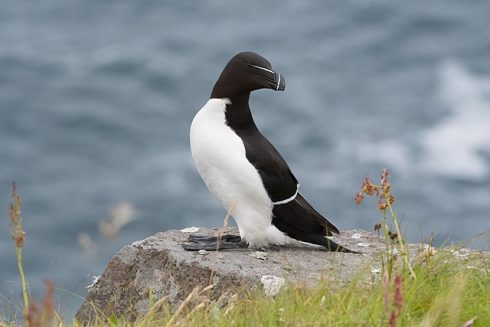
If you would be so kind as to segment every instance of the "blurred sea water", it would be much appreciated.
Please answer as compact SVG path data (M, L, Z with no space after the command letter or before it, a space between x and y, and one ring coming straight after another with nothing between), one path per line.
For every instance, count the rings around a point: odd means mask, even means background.
M410 241L427 241L432 234L436 242L463 242L477 248L489 248L488 237L470 243L473 236L490 229L490 43L490 3L482 1L393 2L389 1L284 1L250 2L211 1L196 3L172 1L71 1L51 0L36 2L7 0L0 2L0 206L5 213L0 225L0 314L9 316L20 302L20 289L6 215L12 181L16 181L21 198L27 236L24 253L24 263L33 296L41 296L44 277L53 281L58 288L56 295L61 311L67 317L74 313L94 275L100 275L109 258L125 244L165 230L196 226L219 226L225 213L210 195L194 169L188 145L188 132L193 116L207 100L215 80L230 57L239 51L250 50L263 54L286 79L286 92L255 91L250 103L257 125L286 158L311 203L342 229L371 229L378 217L373 200L356 207L352 199L366 173L376 180L384 167L391 171L397 211ZM108 239L99 232L99 222L112 215L126 217L119 234Z

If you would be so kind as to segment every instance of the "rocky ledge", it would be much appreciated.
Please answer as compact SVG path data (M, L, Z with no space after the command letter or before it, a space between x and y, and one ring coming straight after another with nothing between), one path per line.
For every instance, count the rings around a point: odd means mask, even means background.
M380 273L379 261L375 257L386 249L383 240L374 234L358 230L346 231L332 238L338 243L361 254L336 253L308 248L277 247L261 251L249 249L214 251L185 251L180 244L186 241L190 233L197 232L212 235L219 233L238 233L233 229L209 229L192 227L180 231L174 230L163 232L126 246L113 257L100 278L91 286L85 303L81 305L76 315L79 322L90 322L97 312L108 315L125 316L131 319L147 312L151 296L154 302L165 296L171 308L175 309L195 288L213 285L211 297L217 301L220 297L246 290L263 289L268 296L277 293L284 283L302 283L306 285L312 285L323 279L332 279L340 283L345 282L360 272L366 272L363 276L370 276ZM420 249L422 245L407 245L410 252Z

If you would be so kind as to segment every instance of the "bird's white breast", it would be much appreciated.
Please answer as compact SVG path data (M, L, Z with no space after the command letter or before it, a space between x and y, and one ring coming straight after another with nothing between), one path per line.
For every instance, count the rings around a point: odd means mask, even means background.
M226 123L225 112L229 99L210 99L206 104L196 115L193 120L190 131L190 143L192 155L196 168L210 191L215 197L227 210L233 207L232 215L238 226L241 235L250 245L283 244L287 241L284 234L271 225L272 215L272 203L266 191L260 176L256 169L246 158L246 151L242 140Z

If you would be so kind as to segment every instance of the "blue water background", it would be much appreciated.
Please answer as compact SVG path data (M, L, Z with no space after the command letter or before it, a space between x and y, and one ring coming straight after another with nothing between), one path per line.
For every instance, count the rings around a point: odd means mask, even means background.
M357 207L352 201L366 173L376 180L384 167L390 169L398 214L409 241L426 241L432 233L436 242L464 242L478 248L488 248L488 238L471 244L472 237L490 228L490 3L483 1L241 1L76 1L48 0L35 2L8 0L0 2L0 209L5 213L0 221L0 311L7 319L18 313L19 283L6 215L12 181L16 181L20 193L27 238L24 250L24 264L32 294L39 298L43 291L43 277L52 280L59 289L56 294L61 312L68 318L76 309L84 295L93 275L100 275L110 257L125 244L165 230L196 226L220 226L225 212L210 195L193 167L189 149L188 130L194 115L207 100L212 86L227 60L238 51L251 50L263 54L286 79L286 93L263 90L252 94L251 105L257 125L281 152L300 181L303 195L341 229L371 229L379 217L373 200ZM98 230L98 223L108 216L108 210L123 201L135 208L133 218L112 241L104 238ZM97 248L91 256L78 244L79 233L87 233Z

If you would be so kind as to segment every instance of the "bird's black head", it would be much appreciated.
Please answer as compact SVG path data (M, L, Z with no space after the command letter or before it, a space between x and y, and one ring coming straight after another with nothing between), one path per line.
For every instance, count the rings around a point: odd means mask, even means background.
M273 70L270 62L263 57L253 52L241 52L234 56L228 63L219 77L212 91L211 98L233 98L242 95L247 95L251 92L258 89L269 88L278 91L283 91L285 88L285 80L281 75Z

